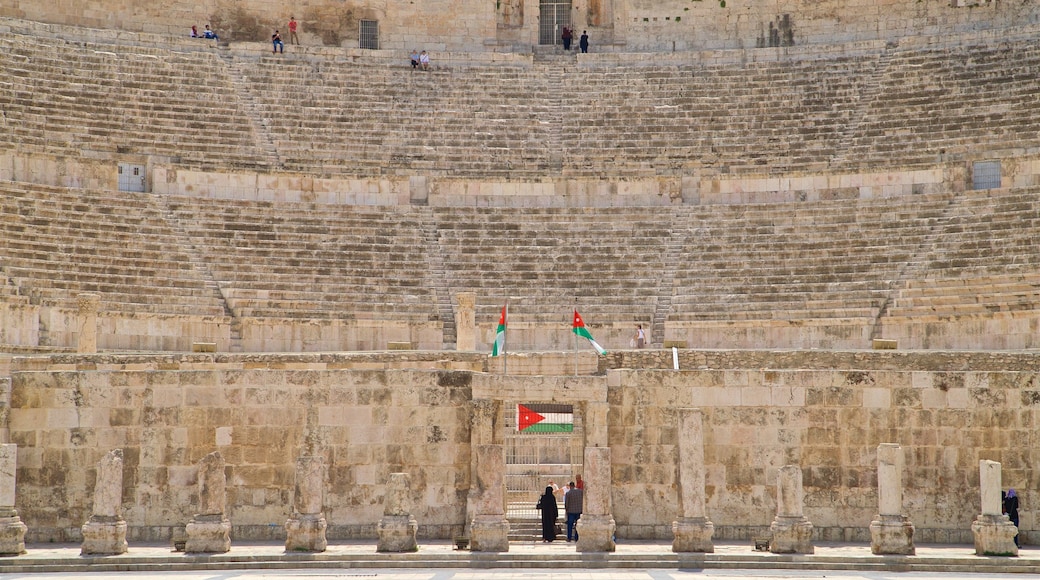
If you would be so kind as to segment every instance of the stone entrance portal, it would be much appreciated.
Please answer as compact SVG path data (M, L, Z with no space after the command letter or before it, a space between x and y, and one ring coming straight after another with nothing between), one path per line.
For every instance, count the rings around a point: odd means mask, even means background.
M505 479L506 491L506 516L510 524L510 541L531 541L541 539L540 514L535 505L551 479L562 489L565 484L581 472L584 446L584 424L580 405L539 403L530 401L508 402L502 412L504 416L506 467ZM561 490L557 497L561 524L565 524Z

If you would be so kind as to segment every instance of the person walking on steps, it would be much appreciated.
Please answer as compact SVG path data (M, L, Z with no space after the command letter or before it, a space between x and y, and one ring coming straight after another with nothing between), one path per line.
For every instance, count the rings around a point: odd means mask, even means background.
M580 37L579 42L579 46L582 53L587 53L589 46L589 39L587 31L583 31L582 35Z
M567 526L566 530L567 534L567 541L578 541L578 535L576 525L581 516L583 509L583 489L577 487L573 481L569 483L569 489L564 496L564 504L566 515Z
M556 538L556 521L559 515L557 502L554 493L553 485L549 485L545 489L544 495L540 497L536 507L541 513L542 534L543 542L553 542Z
M572 31L569 26L563 26L561 39L562 37L563 46L565 51L569 51L571 44L573 36Z

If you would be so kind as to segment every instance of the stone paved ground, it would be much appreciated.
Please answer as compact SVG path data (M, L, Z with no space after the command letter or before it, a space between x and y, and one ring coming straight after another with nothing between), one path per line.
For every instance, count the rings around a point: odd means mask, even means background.
M806 577L820 578L828 571L861 572L853 578L878 578L877 573L914 571L934 575L974 573L990 577L1004 573L1040 574L1040 548L1024 548L1018 558L976 557L972 545L918 545L916 557L880 557L872 555L867 544L821 544L812 556L784 556L754 551L748 543L717 543L715 554L694 556L680 562L668 542L620 542L614 554L577 553L573 544L512 543L507 554L481 554L455 550L445 541L421 542L418 554L377 554L374 541L345 543L333 543L324 554L285 553L283 545L274 543L235 543L226 555L187 555L172 551L168 545L132 545L127 554L107 557L80 557L78 545L30 545L25 555L0 559L0 578L15 578L27 573L138 572L221 570L225 572L239 570L336 569L339 578L376 574L381 578L428 578L432 580L481 578L490 576L506 578L497 572L513 568L515 577L571 580L581 578L663 579L684 577L675 573L698 571L721 577L741 576L733 569L742 569L751 577L766 577L771 569L775 576L789 577L790 571L814 572ZM430 570L454 570L450 575ZM311 574L298 570L295 574Z

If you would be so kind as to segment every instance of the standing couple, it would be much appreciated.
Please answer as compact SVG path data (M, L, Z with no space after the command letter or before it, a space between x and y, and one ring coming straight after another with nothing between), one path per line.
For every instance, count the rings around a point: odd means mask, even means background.
M576 525L583 511L583 483L578 475L578 484L572 481L566 486L563 501L567 524L567 541L578 541ZM559 513L553 485L548 485L535 507L541 511L542 532L543 542L553 542L556 538L556 523Z

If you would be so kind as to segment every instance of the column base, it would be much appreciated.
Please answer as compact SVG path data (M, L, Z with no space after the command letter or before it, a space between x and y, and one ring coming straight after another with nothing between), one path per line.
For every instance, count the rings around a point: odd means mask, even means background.
M127 523L120 518L106 518L92 517L90 521L84 524L81 529L83 537L81 548L81 555L114 555L126 553L128 549L128 544L126 539L127 529Z
M714 553L714 546L712 540L714 528L713 523L704 517L682 518L672 523L673 537L672 551L677 553L688 552Z
M377 525L378 539L377 552L413 552L418 550L416 538L417 528L417 521L410 515L399 515L395 516L384 516Z
M617 549L614 537L616 526L615 521L610 515L591 515L583 514L576 524L576 530L578 537L576 548L577 552L613 552Z
M1018 528L1010 520L1006 514L993 515L989 514L980 514L972 524L976 554L980 556L1019 556L1019 548L1015 545L1014 538L1018 533Z
M503 516L494 516L485 515L475 517L471 524L470 537L470 551L503 552L508 552L509 546L508 538L509 528L509 523Z
M206 516L197 516L187 524L185 529L187 537L185 548L185 553L227 553L230 549L230 535L231 523L221 515Z
M4 515L0 517L0 555L6 556L23 554L26 552L24 538L27 531L27 527L19 518L15 509L6 510Z
M287 520L285 526L287 536L285 546L286 552L324 552L327 548L326 532L327 528L327 520L320 514L296 514L296 516Z
M804 516L776 516L770 528L772 535L769 546L770 552L780 554L792 553L799 554L814 554L814 548L811 538L813 526Z
M914 527L906 515L877 515L869 527L871 535L871 552L876 555L916 555L915 546L913 541Z

